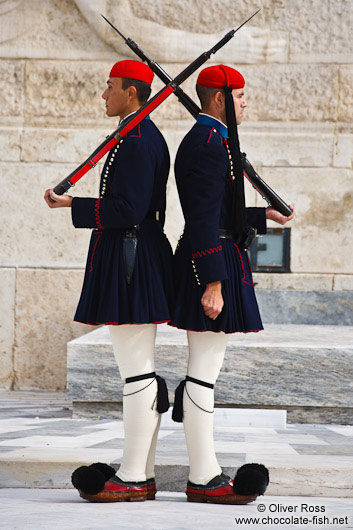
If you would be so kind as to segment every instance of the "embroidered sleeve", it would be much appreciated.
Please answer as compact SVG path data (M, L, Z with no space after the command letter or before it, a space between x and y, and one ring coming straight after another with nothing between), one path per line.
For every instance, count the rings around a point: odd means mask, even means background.
M195 258L206 256L215 252L218 252L222 250L222 245L217 245L219 246L208 249L196 252L192 254L192 257Z

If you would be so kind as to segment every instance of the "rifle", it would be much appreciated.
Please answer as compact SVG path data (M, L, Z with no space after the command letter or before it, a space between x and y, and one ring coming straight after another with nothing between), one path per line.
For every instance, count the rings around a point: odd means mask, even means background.
M242 153L242 158L244 175L258 193L265 199L268 204L287 217L291 215L292 210L271 188L255 171L253 167L247 159L245 153ZM129 37L127 38L103 15L100 16L121 36L127 45L142 61L147 63L154 73L167 85L173 80L163 69L158 63L148 57L135 41ZM178 86L174 92L174 94L195 119L196 119L201 110L197 104ZM247 22L261 10L259 9L245 22L239 28Z
M166 86L159 91L156 95L139 108L134 115L119 126L112 134L108 136L88 158L77 168L54 188L54 192L59 195L63 194L81 178L92 168L96 165L98 161L137 125L156 108L172 93L176 91L180 93L178 86L197 70L201 66L215 53L228 42L241 27L257 14L257 11L237 28L230 31L218 42L209 50L203 53L197 58L172 80L168 75Z

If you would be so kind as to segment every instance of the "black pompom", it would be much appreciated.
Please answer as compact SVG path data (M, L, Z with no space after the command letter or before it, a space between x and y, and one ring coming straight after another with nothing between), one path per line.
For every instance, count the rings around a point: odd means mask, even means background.
M101 472L104 476L106 481L115 476L116 472L116 470L111 466L107 464L99 462L90 465L89 467L97 470Z
M251 495L255 494L259 495L263 495L267 488L269 481L269 471L263 464L251 463L242 466L238 469L234 479L234 485L233 487L236 494L243 495Z
M86 466L82 466L73 471L71 478L71 481L74 487L88 494L96 494L103 490L106 480L104 474L100 471L91 467Z

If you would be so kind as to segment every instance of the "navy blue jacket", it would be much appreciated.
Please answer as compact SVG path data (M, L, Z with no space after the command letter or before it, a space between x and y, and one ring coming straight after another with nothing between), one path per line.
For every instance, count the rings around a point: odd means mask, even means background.
M166 186L169 170L170 161L168 149L164 138L152 121L147 117L126 136L118 145L116 153L112 150L108 156L103 171L100 186L100 198L81 198L75 197L72 202L72 220L75 228L87 228L112 229L130 227L143 221L148 211L160 211L160 218L163 225L166 205Z
M166 187L169 170L169 152L164 138L149 118L146 118L109 152L101 177L99 198L74 198L72 202L72 218L74 226L78 228L93 228L87 259L83 286L75 317L76 321L94 325L107 324L112 325L169 322L173 300L172 249L162 229L166 204ZM132 277L129 283L126 277L126 267L124 251L124 241L126 229L139 224L136 234L138 240ZM145 215L149 212L160 211L159 222Z
M227 129L221 122L204 114L200 114L196 123L185 137L179 147L175 163L175 173L177 186L185 220L185 228L184 235L189 240L191 258L193 262L193 268L199 282L203 284L228 279L222 247L222 241L219 237L219 228L231 229L231 189L232 183L229 159L226 146ZM265 208L247 208L248 223L258 230L259 235L266 233L266 223Z

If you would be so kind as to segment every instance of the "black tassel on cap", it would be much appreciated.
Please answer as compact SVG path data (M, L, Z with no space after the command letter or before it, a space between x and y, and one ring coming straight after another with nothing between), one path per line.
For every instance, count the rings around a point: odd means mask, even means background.
M263 495L265 492L269 483L269 471L263 464L251 463L241 466L237 471L234 480L233 488L235 493L241 495Z
M158 385L157 396L157 410L159 413L163 413L167 411L169 409L170 405L167 387L165 379L158 375L156 375L157 385Z
M116 473L115 469L106 464L98 462L88 466L82 466L78 468L72 473L71 480L72 483L75 488L89 494L96 494L103 490L106 481L113 477Z
M225 85L225 100L226 116L228 131L228 145L233 163L235 179L233 183L232 204L232 213L231 215L234 232L240 237L246 234L249 228L247 221L246 214L243 168L235 113L234 102L232 94L232 85Z
M178 386L175 391L175 396L173 409L172 413L172 417L173 421L178 422L180 422L179 423L183 421L183 395L186 382L185 378Z

